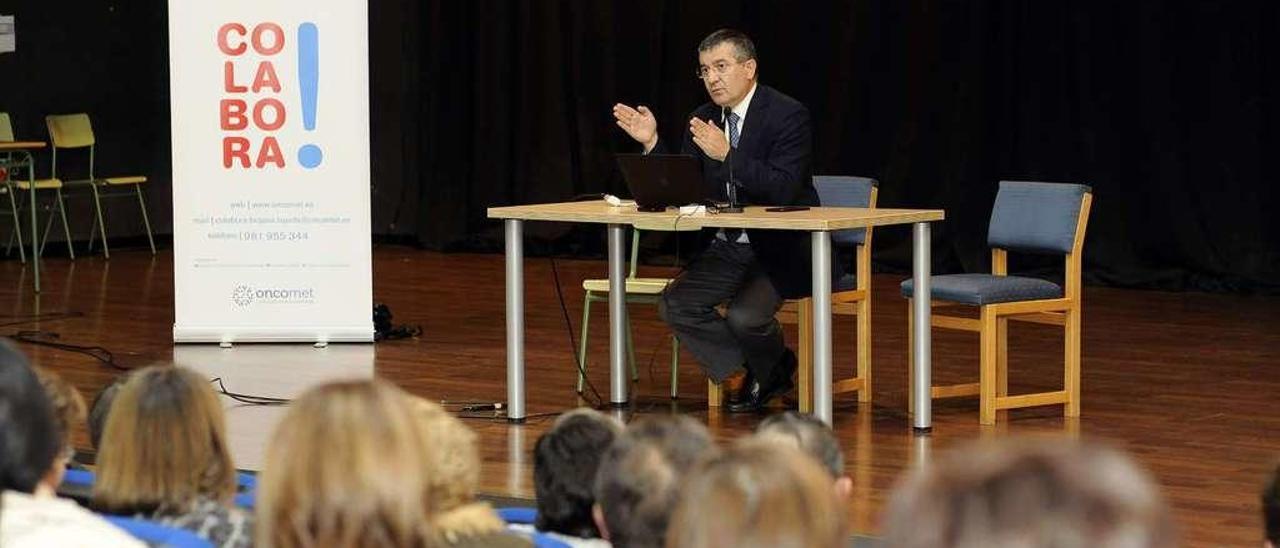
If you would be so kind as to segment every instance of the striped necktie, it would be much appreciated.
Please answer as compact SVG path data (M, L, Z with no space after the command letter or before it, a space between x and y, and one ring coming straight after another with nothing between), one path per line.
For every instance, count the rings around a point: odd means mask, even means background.
M738 146L740 134L738 126L739 120L739 116L735 113L731 111L728 115L727 120L728 133L731 146L735 148Z

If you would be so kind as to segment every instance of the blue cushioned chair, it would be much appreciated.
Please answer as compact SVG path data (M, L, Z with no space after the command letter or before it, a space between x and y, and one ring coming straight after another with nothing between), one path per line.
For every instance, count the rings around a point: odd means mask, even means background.
M1001 181L989 225L988 244L992 249L992 274L964 274L933 276L930 281L932 306L967 305L979 308L978 319L932 314L932 327L977 331L980 335L980 374L978 383L931 387L931 397L940 398L978 395L980 399L980 424L995 424L997 411L1025 407L1062 404L1067 417L1077 417L1080 412L1081 279L1082 249L1092 200L1091 187L1075 184ZM1007 392L1007 323L1009 319L1063 326L1065 331L1064 388L1059 391L1010 396ZM1064 287L1042 279L1007 275L1007 251L1065 255ZM908 301L908 326L911 321L911 298L914 293L914 280L905 280L900 287ZM908 340L908 353L914 341Z
M859 402L871 402L871 348L870 337L871 305L870 292L871 270L871 228L837 231L832 233L832 243L837 259L853 259L852 270L833 282L832 309L833 314L856 316L856 371L854 377L833 381L833 394L858 392ZM786 301L777 316L779 323L798 324L798 394L800 411L812 412L813 341L811 325L812 313L812 298L803 298ZM813 183L823 207L875 208L879 185L875 179L850 176L814 176ZM708 398L712 406L719 406L722 396L719 385L708 381Z
M257 479L255 474L244 472L237 472L237 485L238 491L233 500L235 505L242 508L253 509L255 506ZM66 489L72 489L86 493L91 489L95 481L95 475L92 471L76 469L68 469L64 471L63 484L59 489L60 493Z
M496 514L505 522L509 524L524 524L531 525L535 523L537 518L537 509L529 507L501 507L495 509Z
M124 530L134 537L145 542L150 546L178 548L213 548L214 544L190 531L150 521L119 516L104 515L103 517L109 522Z

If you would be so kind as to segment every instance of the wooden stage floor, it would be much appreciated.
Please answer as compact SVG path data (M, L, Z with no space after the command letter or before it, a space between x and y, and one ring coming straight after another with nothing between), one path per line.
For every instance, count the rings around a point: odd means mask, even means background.
M958 444L989 436L1075 436L1106 440L1126 449L1153 472L1175 510L1187 546L1256 546L1261 538L1258 495L1264 478L1280 456L1280 298L1168 293L1089 287L1084 293L1083 418L1065 421L1058 407L1016 411L997 427L979 427L976 400L935 401L933 434L913 436L905 412L905 302L896 292L901 276L880 274L874 278L874 404L860 405L849 395L837 396L835 423L856 488L850 516L854 531L874 535L889 492L903 471L927 463ZM288 398L323 378L377 374L432 400L495 402L505 400L503 264L501 255L440 254L396 246L374 247L375 300L389 304L398 323L422 324L422 338L317 350L309 346L213 348L172 345L172 254L120 249L109 262L99 257L46 259L44 293L37 299L30 294L29 269L12 260L0 262L0 309L10 315L0 333L35 330L57 333L61 343L105 347L124 368L177 361L222 377L230 391ZM681 356L680 400L668 399L669 339L652 306L636 306L631 313L641 380L632 386L635 405L620 415L684 412L707 421L716 437L725 441L748 434L760 418L707 413L703 378L690 355ZM537 258L526 260L529 413L554 413L575 405L573 355L554 287L550 260ZM468 421L482 436L484 494L531 498L531 447L551 421L546 415L519 426L482 418ZM1062 337L1055 327L1018 324L1011 332L1011 391L1048 388L1060 382ZM238 466L255 469L272 424L283 410L242 406L226 401ZM23 344L36 362L60 372L90 398L118 373L87 355ZM977 378L977 339L969 334L935 330L934 379L940 383ZM561 260L556 262L569 316L578 332L582 305L581 278L603 276L604 262ZM595 309L589 349L593 385L607 392L607 307ZM838 368L852 364L852 318L836 319ZM671 269L646 267L641 275L670 276ZM87 449L87 435L76 432L77 445Z

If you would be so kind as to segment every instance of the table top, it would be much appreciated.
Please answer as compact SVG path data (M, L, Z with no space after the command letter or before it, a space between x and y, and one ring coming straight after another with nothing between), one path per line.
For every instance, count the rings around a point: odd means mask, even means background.
M747 206L742 213L704 213L682 214L674 209L658 212L638 212L634 205L612 206L602 200L537 204L487 208L488 218L615 224L624 224L647 230L695 230L705 227L725 227L816 231L827 231L944 220L944 210L829 207L815 207L802 211L780 212L767 212L765 206Z
M36 141L0 141L0 151L9 150L40 149L47 146L46 142Z

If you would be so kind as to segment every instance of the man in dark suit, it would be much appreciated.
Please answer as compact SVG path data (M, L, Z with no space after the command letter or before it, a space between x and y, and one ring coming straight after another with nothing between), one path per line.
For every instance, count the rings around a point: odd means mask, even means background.
M797 358L784 344L781 328L773 317L785 299L807 295L810 291L809 244L805 232L723 229L717 231L702 254L666 290L658 311L680 340L696 357L712 379L726 389L730 412L760 411L771 399L792 389ZM735 185L738 202L763 205L818 205L818 198L811 182L812 139L809 112L804 105L772 88L757 83L757 63L753 42L741 31L721 29L706 37L698 46L698 74L712 100L693 111L679 151L700 158L709 194L723 201L728 197L728 185ZM617 104L613 110L618 125L649 152L667 152L657 133L657 122L649 108ZM727 314L723 318L715 308L727 302Z

